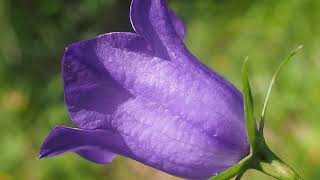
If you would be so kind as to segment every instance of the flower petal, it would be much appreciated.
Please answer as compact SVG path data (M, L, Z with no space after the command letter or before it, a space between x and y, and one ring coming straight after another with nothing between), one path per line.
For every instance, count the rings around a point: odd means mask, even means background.
M119 105L132 97L132 95L117 82L111 76L109 72L105 70L103 63L96 54L99 47L97 45L97 40L109 48L104 51L110 56L110 60L118 60L117 54L127 52L137 52L141 54L147 54L152 53L142 38L132 33L110 33L91 40L72 44L66 49L62 63L63 69L64 91L66 105L74 123L81 128L87 129L108 128L108 124L104 123L111 119L112 113L116 110ZM115 73L122 71L124 71L123 67L109 67L114 69ZM124 57L123 62L130 61L131 57Z
M109 150L102 150L95 148L88 148L84 149L80 149L75 151L75 152L84 158L95 163L102 164L106 164L111 163L114 158L115 158L116 154L108 151Z
M180 17L177 16L173 10L169 8L169 12L170 18L172 22L176 32L177 32L178 36L183 40L184 40L186 33L186 28L183 22L180 18Z
M169 8L164 0L132 0L130 11L130 15L131 23L137 34L143 36L153 49L156 56L165 59L177 62L183 65L191 67L193 71L201 71L209 76L212 76L220 79L230 86L232 88L234 88L229 82L223 79L220 75L213 71L202 63L195 57L192 54L187 48L184 43L181 37L184 31L183 24L180 20L177 19L173 11ZM241 94L238 90L234 90L236 91L241 97Z
M110 131L104 130L84 130L73 128L66 127L62 126L57 126L59 127L54 128L45 140L42 146L39 154L39 158L50 157L58 155L66 152L71 151L75 152L87 159L94 162L99 163L110 163L115 156L115 155L112 151L122 152L126 149L120 136Z
M219 173L236 163L247 153L240 150L235 146L227 146L223 140L215 139L215 134L208 134L197 125L190 123L183 118L173 113L164 107L152 102L147 99L141 97L137 97L121 105L116 113L112 122L112 127L116 128L117 132L122 135L124 141L132 153L129 157L145 164L173 175L191 179L207 178L211 176L215 173Z
M194 70L187 66L183 66L179 63L155 57L145 44L141 36L128 33L111 33L86 41L73 44L67 48L64 59L64 80L66 104L73 120L82 129L114 129L121 135L132 154L118 153L178 176L189 177L209 176L213 173L221 171L237 162L248 153L248 147L243 116L243 107L241 95L237 93L233 86L228 86L223 79L210 76L198 69ZM136 49L130 48L129 44L133 39L138 46L144 48Z
M111 119L113 114L121 104L137 96L141 96L154 102L164 106L175 114L183 117L191 123L200 124L202 128L209 132L215 129L219 130L218 126L229 126L221 131L222 134L237 133L246 134L243 117L243 104L241 94L238 94L235 88L229 85L222 79L208 76L204 73L188 68L177 63L150 56L148 51L130 51L130 48L121 48L133 38L137 40L141 37L133 34L119 33L111 33L91 40L79 42L69 46L65 54L63 66L63 72L66 104L74 122L81 128L88 129L107 128L111 125L107 124ZM246 137L238 136L240 138L244 138L240 141L236 141L230 136L230 140L243 145L246 145Z
M183 42L183 38L184 30L183 25L179 19L175 15L171 9L170 11L164 0L133 0L131 5L130 16L132 25L136 32L145 38L146 38L147 42L151 44L157 56L165 59L179 61L188 61L185 59L177 58L176 52L187 52Z
M243 139L236 142L230 135L230 140L246 146L245 127L243 117L243 106L242 97L234 87L230 86L222 79L208 76L200 71L193 71L187 67L173 62L150 56L146 53L129 51L111 45L116 44L125 44L126 35L131 37L135 35L129 34L117 33L115 34L109 34L87 41L80 42L70 46L67 51L64 62L64 72L66 103L73 118L81 128L107 128L108 124L103 124L113 118L112 115L121 104L137 96L140 96L165 107L174 113L184 118L191 123L200 124L202 128L209 132L216 129L218 133L221 126L229 126L221 130L221 134L228 134L233 135L237 132L243 136L235 136ZM96 77L91 79L88 72L98 72L98 70L105 73L99 75L102 81ZM100 84L103 90L99 91L90 88ZM114 88L111 90L104 90L107 88ZM84 67L78 66L82 63ZM84 119L88 119L88 121L81 121ZM92 127L86 125L93 124ZM93 116L92 113L98 113Z

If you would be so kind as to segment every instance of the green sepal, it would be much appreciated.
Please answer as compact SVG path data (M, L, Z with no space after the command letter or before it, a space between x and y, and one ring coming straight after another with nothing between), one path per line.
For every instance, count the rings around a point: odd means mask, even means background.
M243 92L244 104L245 120L248 138L249 143L250 147L250 151L253 152L255 151L256 139L257 130L254 117L254 107L252 94L250 85L248 77L248 65L247 67L248 56L243 63L242 72L242 76Z
M263 132L265 116L266 109L269 101L271 92L277 76L280 71L292 58L301 48L302 50L303 45L301 45L297 48L284 59L282 61L278 67L271 80L269 85L266 97L264 103L261 115L261 118L259 127L259 131L262 132Z
M244 158L236 164L225 171L217 175L210 178L209 180L225 180L230 179L234 177L240 173L238 172L244 171L246 170L250 161L252 157L252 156L251 152L249 155Z

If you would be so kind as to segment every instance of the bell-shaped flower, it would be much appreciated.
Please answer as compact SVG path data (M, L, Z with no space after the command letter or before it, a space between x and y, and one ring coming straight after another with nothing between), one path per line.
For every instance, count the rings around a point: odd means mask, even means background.
M59 126L53 129L44 142L41 149L39 157L49 157L72 151L91 161L98 163L110 163L116 154L130 158L152 167L176 176L191 179L206 179L231 167L249 154L249 148L244 117L243 99L241 92L221 76L207 67L191 54L184 43L185 30L182 22L167 5L164 0L133 0L131 6L130 17L135 33L125 32L108 33L91 39L74 43L68 46L65 51L62 64L65 102L71 118L77 128Z

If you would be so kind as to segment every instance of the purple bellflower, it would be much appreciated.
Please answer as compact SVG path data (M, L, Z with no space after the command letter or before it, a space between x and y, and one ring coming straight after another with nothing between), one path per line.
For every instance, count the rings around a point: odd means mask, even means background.
M91 39L74 43L68 46L65 51L62 64L65 102L72 120L78 128L58 126L52 130L42 145L39 158L55 156L67 152L74 152L91 161L102 164L111 163L116 154L130 158L152 167L176 176L191 179L206 179L231 167L249 154L250 148L248 142L244 117L243 99L241 92L221 76L207 67L191 54L184 44L185 29L182 22L166 4L164 0L133 0L131 5L130 18L135 33L123 32L107 33Z

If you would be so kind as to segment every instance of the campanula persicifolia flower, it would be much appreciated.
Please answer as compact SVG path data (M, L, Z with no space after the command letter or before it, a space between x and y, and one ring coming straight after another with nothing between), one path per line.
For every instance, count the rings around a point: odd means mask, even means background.
M221 76L207 67L191 54L184 44L185 29L182 22L166 4L164 0L133 0L131 6L130 17L135 33L125 32L109 33L87 40L74 43L68 46L65 51L62 64L65 102L71 118L77 128L59 126L53 129L44 142L41 148L40 157L49 157L72 151L91 161L98 163L110 163L116 154L128 157L142 163L173 175L191 179L203 179L225 170L238 162L249 153L249 149L244 118L243 101L241 92Z

